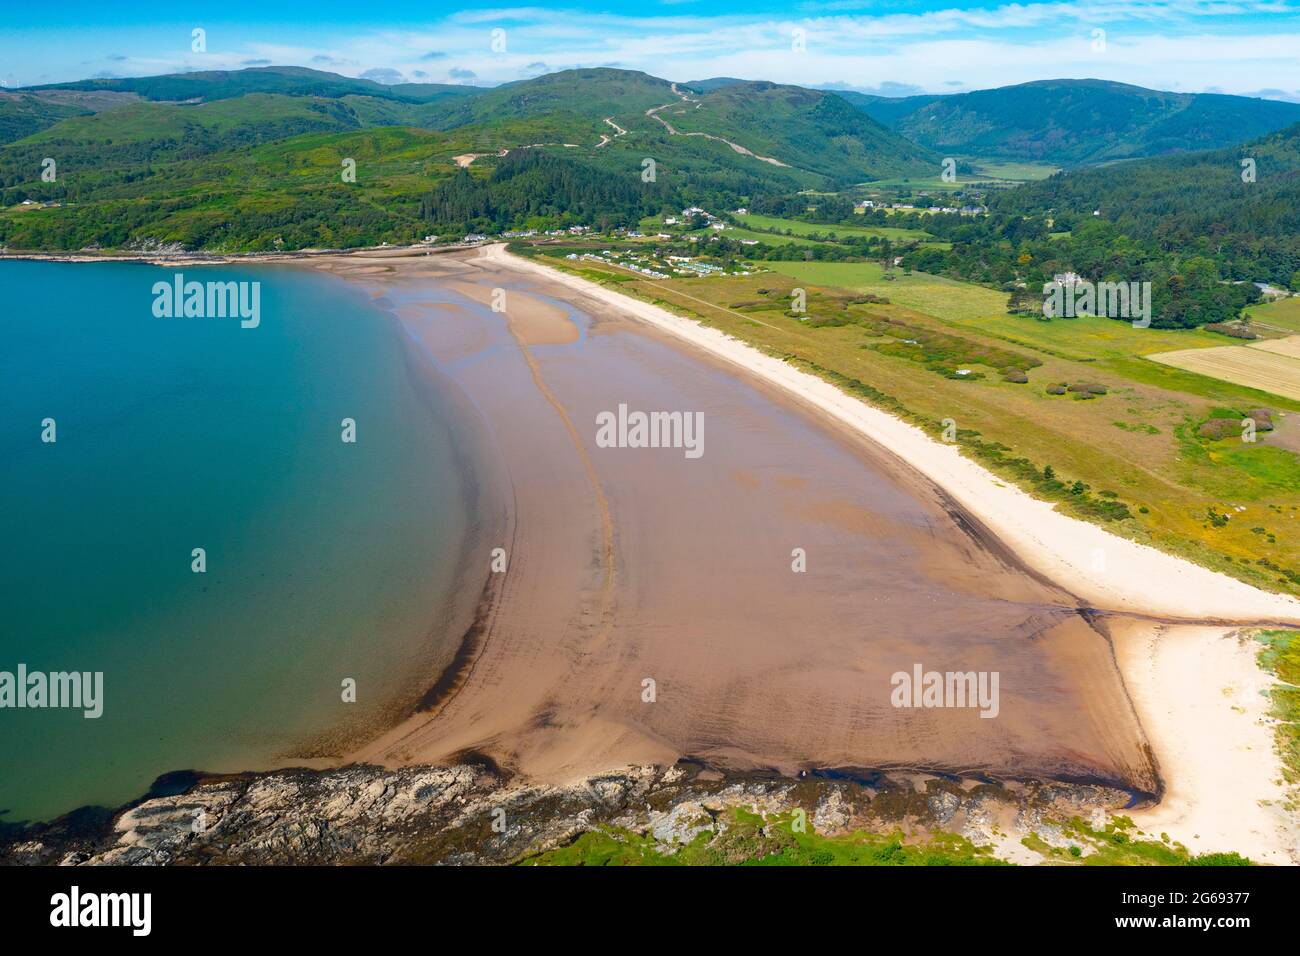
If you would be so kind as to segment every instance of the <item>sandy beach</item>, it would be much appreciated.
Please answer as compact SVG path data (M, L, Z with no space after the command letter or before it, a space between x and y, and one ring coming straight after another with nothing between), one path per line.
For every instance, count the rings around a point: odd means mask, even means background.
M1195 852L1234 850L1260 863L1289 864L1300 862L1300 828L1294 815L1285 810L1286 794L1277 760L1267 692L1276 680L1257 665L1258 643L1236 630L1217 627L1172 626L1133 622L1120 627L1115 638L1118 663L1132 695L1142 726L1154 743L1166 788L1160 803L1129 815L1153 839L1170 833Z
M558 782L634 763L693 759L723 770L921 770L996 779L1048 778L1108 783L1133 793L1137 825L1182 841L1195 851L1236 850L1270 863L1293 859L1297 848L1284 818L1263 805L1280 794L1262 697L1243 702L1188 676L1207 654L1240 678L1266 682L1248 642L1225 639L1233 624L1300 623L1300 606L1056 513L925 434L715 330L568 275L510 256L499 246L455 255L334 257L303 264L362 284L400 319L433 368L455 381L478 413L508 489L507 571L485 574L487 602L454 668L409 719L345 759L400 765L482 755L523 778ZM707 453L694 462L675 449L600 448L594 440L596 417L618 405L703 412ZM890 676L916 664L935 671L997 671L1001 678L1001 713L988 721L970 709L899 709L889 703ZM806 555L807 571L791 570L796 547Z

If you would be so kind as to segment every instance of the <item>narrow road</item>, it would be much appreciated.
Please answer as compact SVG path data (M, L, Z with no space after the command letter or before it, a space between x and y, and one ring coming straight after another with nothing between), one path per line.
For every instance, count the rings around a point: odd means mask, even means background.
M670 135L675 135L701 137L724 143L736 152L753 157L761 161L788 169L789 165L774 158L761 156L742 146L719 136L702 132L681 132L657 113L678 103L672 102L645 111L646 115L655 119L665 126ZM680 102L694 104L696 109L702 105L700 101L691 99L689 95L681 92L673 82L670 89L680 98Z
M453 160L457 166L464 168L470 166L476 159L484 156L493 155L504 158L512 149L528 149L549 146L559 146L567 148L578 148L580 144L562 143L536 143L501 149L493 153L470 153L454 156Z
M612 138L607 134L601 134L601 142L596 144L596 148L603 147L613 140L626 134L628 132L617 124L613 122L612 117L607 117L603 121L616 131Z

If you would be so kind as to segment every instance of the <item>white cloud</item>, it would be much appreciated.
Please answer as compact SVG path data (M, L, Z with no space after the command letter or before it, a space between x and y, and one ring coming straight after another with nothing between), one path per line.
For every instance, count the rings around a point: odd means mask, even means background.
M863 15L860 1L813 0L790 8L807 14L805 18L702 14L708 6L649 6L643 15L604 14L522 6L454 13L428 29L390 28L344 33L321 29L293 36L295 43L248 42L206 54L136 55L110 64L106 58L41 67L71 72L60 79L74 79L103 66L126 76L194 69L237 69L248 60L305 65L357 76L381 69L411 76L435 66L438 75L492 84L538 73L538 65L592 66L612 63L681 81L723 75L811 85L839 85L862 89L889 88L888 83L934 92L994 86L1052 77L1097 77L1165 89L1221 88L1228 92L1300 89L1300 6L1281 0L1081 0L1077 2L993 3L977 8ZM1090 31L1097 26L1106 30L1105 54L1092 52ZM490 32L495 26L506 30L506 51L493 53ZM793 29L806 30L807 52L790 49ZM117 51L130 53L125 34L114 37Z

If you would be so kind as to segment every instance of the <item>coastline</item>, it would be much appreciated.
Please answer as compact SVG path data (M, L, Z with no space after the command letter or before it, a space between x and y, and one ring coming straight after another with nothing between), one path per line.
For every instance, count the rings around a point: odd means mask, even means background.
M554 783L640 761L670 765L683 755L732 770L773 768L790 775L820 767L872 767L1104 783L1151 798L1160 788L1103 635L1079 613L1077 600L1025 566L928 482L775 390L718 362L684 354L674 340L641 330L620 311L569 306L551 283L536 283L478 253L438 260L404 257L383 269L372 258L318 262L318 267L353 279L399 315L484 409L494 443L508 455L524 536L514 542L501 607L473 664L473 692L445 701L437 715L420 712L348 757L389 767L448 761L486 746L509 770ZM1018 698L1000 724L957 721L936 737L935 717L902 714L866 691L906 661L967 653L1007 655ZM646 386L659 393L645 407L722 403L724 428L741 442L703 464L597 453L586 423L594 411ZM789 589L789 547L761 559L773 532L815 546L821 566L804 610ZM657 674L690 692L688 711L642 707L638 673ZM776 695L812 701L832 695L794 725L775 719L765 701ZM790 656L792 631L811 626L819 634L811 662ZM911 634L905 622L942 600L930 633ZM492 287L506 288L511 305L500 315L489 309ZM1013 648L1019 634L1039 634L1039 648L1017 656ZM719 569L722 579L690 573L695 560ZM887 590L871 566L904 577ZM888 606L866 625L861 614L878 601ZM983 632L962 633L980 621L997 637L992 648ZM872 745L871 722L894 727ZM713 632L703 645L685 635L700 627ZM860 589L856 598L825 601L846 587ZM682 634L668 643L646 641L657 632ZM1055 697L1041 697L1041 684L1059 686ZM954 635L951 648L934 646L946 632ZM774 467L791 474L758 478ZM580 679L574 662L593 670Z
M1005 483L951 446L933 439L922 430L850 396L821 379L793 367L715 329L573 275L507 253L504 243L485 247L482 255L542 274L586 296L616 308L781 389L785 393L850 428L903 461L977 517L1032 566L1097 608L1187 621L1300 626L1300 599L1259 589L1058 512L1053 505ZM1105 556L1099 567L1092 561L1098 550Z
M1130 814L1137 824L1157 836L1165 830L1197 849L1244 852L1263 862L1300 863L1300 836L1279 805L1286 799L1266 701L1260 692L1276 680L1259 666L1254 641L1240 638L1235 624L1300 626L1300 600L1264 591L1057 512L1054 507L1006 483L921 430L840 392L832 385L704 325L572 275L508 253L504 244L485 249L484 255L544 274L578 293L620 309L686 343L764 379L902 459L974 515L1027 564L1097 608L1138 615L1110 638L1116 661L1151 744L1165 791L1157 805ZM1100 571L1093 560L1099 549L1104 556Z
M377 296L371 302L388 313L398 327L411 381L425 404L438 407L437 418L454 424L450 442L467 523L450 561L455 570L445 606L433 608L437 617L422 640L430 659L419 675L410 675L402 692L392 696L382 715L362 726L337 724L283 752L270 766L273 770L300 767L324 769L351 762L353 755L404 721L429 718L461 688L491 630L493 616L500 601L502 578L489 572L491 549L499 543L514 541L515 523L513 479L471 396L437 367L437 362L398 312ZM320 274L352 286L367 274L341 275L321 263L338 263L335 254L324 254L307 263L290 257L255 260Z
M82 266L16 260L0 267L16 294L13 318L26 317L9 359L34 373L14 378L7 444L16 450L6 489L40 513L59 500L57 521L6 520L13 541L7 573L18 588L5 657L34 665L105 673L106 719L70 726L53 715L7 711L5 756L32 770L6 782L2 822L49 819L84 804L116 805L143 792L158 774L185 767L220 772L335 761L414 711L470 624L487 563L465 548L477 508L467 497L491 470L464 460L476 431L436 384L398 321L355 286L279 264L264 269L221 266L222 278L261 279L279 326L270 335L230 336L224 323L165 324L149 314L146 292L161 271L148 266ZM23 459L19 435L33 408L47 408L81 434L58 461ZM103 543L119 556L93 577L53 573L65 565L64 536ZM213 561L206 579L172 558L177 539L203 545ZM360 454L321 426L345 415L361 422ZM122 348L122 362L101 363L89 357L103 349ZM51 582L48 598L30 598L29 578ZM60 336L32 365L27 349ZM355 702L340 692L345 679L355 681Z
M1118 661L1147 735L1156 743L1166 789L1158 804L1128 813L1151 840L1170 833L1194 851L1238 852L1261 864L1300 864L1300 820L1286 810L1288 796L1276 750L1270 691L1278 679L1261 668L1257 659L1261 645L1245 631L1207 626L1139 626L1122 624L1114 639Z
M515 271L538 275L669 335L685 348L739 369L835 429L853 434L932 483L959 509L976 519L1017 565L1074 595L1082 608L1131 617L1103 630L1160 774L1157 800L1125 813L1153 840L1165 832L1197 851L1241 852L1261 862L1300 862L1300 839L1276 805L1283 797L1263 700L1227 693L1212 680L1192 682L1195 661L1214 659L1218 670L1234 675L1236 685L1266 686L1273 679L1258 667L1250 640L1235 640L1236 624L1300 624L1300 601L1265 592L1059 513L912 426L838 391L835 387L708 327L568 274L507 253L504 245L481 247L476 256ZM398 767L417 763L429 753L418 746L396 760L394 743L419 741L435 716L422 708L386 734L349 755L349 760ZM425 698L437 706L461 686L491 629L488 625L467 631L455 658ZM671 752L652 747L638 756L670 762ZM577 767L548 777L553 780L577 780ZM1098 548L1105 554L1104 572L1090 564ZM583 773L615 768L597 763L581 766ZM483 598L494 611L501 597Z
M1130 699L1152 748L1164 790L1160 804L1126 814L1154 835L1164 829L1194 850L1237 850L1263 862L1296 862L1297 843L1280 844L1277 833L1262 828L1281 825L1259 803L1276 797L1277 763L1259 733L1266 721L1258 698L1224 693L1213 678L1194 682L1197 662L1215 660L1215 672L1230 675L1234 687L1257 690L1272 680L1258 668L1250 641L1231 640L1236 624L1300 624L1300 601L1262 591L1056 512L1051 505L1005 484L953 448L799 370L708 327L560 271L512 256L500 245L480 248L478 256L501 268L538 275L672 337L684 349L738 370L838 430L850 433L929 482L985 526L1025 568L1078 598L1083 609L1135 616L1107 638ZM463 636L440 675L402 726L342 759L400 766L419 763L428 753L416 748L404 759L392 745L430 723L472 671L491 632L505 582L488 579L483 588L466 590ZM419 247L348 253L190 259L131 257L161 265L272 262L300 260L418 258L437 253ZM466 583L493 539L514 541L513 524L509 533L483 527L474 547L466 547L462 573ZM670 762L672 748L663 741L638 750L638 756ZM555 767L556 779L581 777L574 763ZM33 256L68 261L120 261L124 258ZM1099 548L1106 556L1099 572L1092 559ZM312 765L335 766L340 760L331 757ZM507 467L499 473L514 487Z
M63 262L135 262L159 266L279 263L291 263L316 259L365 257L371 255L387 258L398 256L419 256L463 251L480 247L474 244L451 243L446 245L377 246L342 249L302 249L284 252L216 253L170 250L127 252L113 251L96 252L84 251L75 252L24 250L10 251L0 249L0 259Z

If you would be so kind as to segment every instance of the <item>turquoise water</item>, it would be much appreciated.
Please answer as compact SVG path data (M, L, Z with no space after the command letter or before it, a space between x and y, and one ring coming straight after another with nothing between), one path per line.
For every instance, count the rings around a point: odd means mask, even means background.
M47 818L86 804L114 805L143 794L157 774L178 769L232 770L264 764L322 738L337 746L418 693L449 649L438 635L452 608L454 570L465 533L465 483L455 462L454 424L406 349L398 321L340 280L290 268L182 268L186 279L261 281L261 325L246 330L233 318L154 318L152 286L179 271L132 264L0 263L0 669L103 671L104 714L91 720L75 710L0 710L0 821ZM357 420L357 443L342 442L340 420ZM357 680L358 703L342 702L342 679ZM193 548L206 548L207 573L191 571ZM57 443L40 441L44 418L57 421Z

